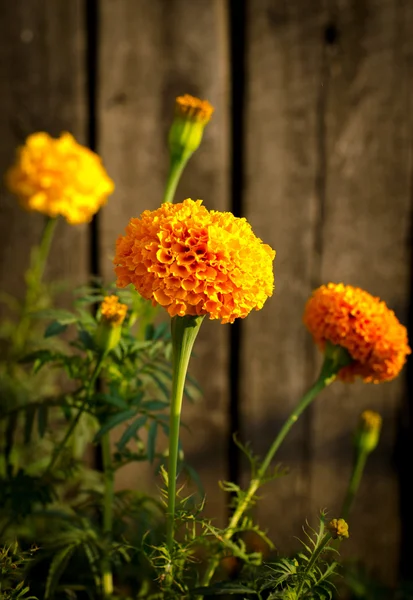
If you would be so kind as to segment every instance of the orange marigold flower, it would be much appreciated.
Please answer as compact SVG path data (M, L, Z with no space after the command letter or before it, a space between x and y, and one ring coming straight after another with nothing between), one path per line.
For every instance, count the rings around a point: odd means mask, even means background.
M202 100L185 93L185 95L176 98L176 115L182 117L202 122L205 126L208 123L215 108L206 100Z
M378 298L359 288L330 283L315 290L306 305L303 320L318 346L324 351L326 340L347 350L354 361L341 369L338 375L342 380L353 381L356 376L360 376L364 381L377 383L391 380L398 375L411 351L409 347L406 328L400 323L394 313Z
M122 324L126 316L128 308L127 305L120 303L118 297L114 295L105 297L101 305L101 312L102 320L115 326L118 326Z
M237 218L228 212L209 211L202 205L202 201L188 199L177 205L166 203L156 210L143 212L139 218L132 218L126 229L126 235L118 237L115 260L118 287L124 287L131 283L143 297L165 307L171 316L200 315L209 314L211 319L221 319L222 323L232 323L237 317L245 318L252 309L261 309L267 298L272 295L274 284L272 263L276 253L255 236L248 222L243 218Z
M16 194L24 208L31 211L37 211L52 217L61 215L71 224L88 223L95 213L100 209L114 189L114 185L102 165L100 157L87 148L77 143L73 136L65 132L57 139L50 137L47 133L39 132L28 137L24 145L18 149L16 161L6 175L6 182L11 192Z

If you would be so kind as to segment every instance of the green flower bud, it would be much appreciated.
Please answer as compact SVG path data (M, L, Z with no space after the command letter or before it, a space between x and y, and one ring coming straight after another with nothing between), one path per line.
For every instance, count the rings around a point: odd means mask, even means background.
M127 313L128 308L127 305L120 303L118 297L113 295L105 297L101 305L101 316L95 334L95 342L96 346L102 353L106 353L115 348L119 343L121 335L121 327Z
M169 147L172 160L187 160L191 155L199 146L201 142L205 125L209 122L214 109L209 102L186 94L176 98L176 106L175 117L169 133Z
M377 446L379 440L382 422L381 416L375 412L370 410L366 410L361 414L358 427L355 436L355 444L357 448L367 453L371 453Z

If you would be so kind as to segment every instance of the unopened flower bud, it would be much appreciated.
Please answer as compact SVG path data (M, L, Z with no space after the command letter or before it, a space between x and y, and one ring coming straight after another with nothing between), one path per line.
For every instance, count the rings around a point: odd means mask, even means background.
M186 95L177 97L176 100L175 117L169 133L169 146L172 158L176 160L187 160L190 156L200 145L205 125L209 122L214 109L208 101L199 99L187 94Z
M120 341L122 324L126 316L128 308L127 305L120 303L118 297L115 295L104 297L100 310L101 314L95 337L96 346L103 352L108 352L116 347Z
M355 443L357 447L367 453L372 452L377 446L379 440L382 422L381 416L377 413L370 410L366 410L361 414L358 427L356 431L355 439Z
M341 518L339 519L332 519L327 526L327 529L330 533L333 539L341 539L349 537L348 526L347 522Z

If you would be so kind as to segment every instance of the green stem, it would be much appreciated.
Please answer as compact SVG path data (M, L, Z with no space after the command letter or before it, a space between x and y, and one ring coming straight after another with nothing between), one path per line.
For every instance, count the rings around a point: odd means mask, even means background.
M347 490L341 513L342 518L347 521L362 478L368 454L365 450L361 449L357 452L354 462L353 468Z
M179 157L171 157L171 161L164 195L163 203L173 203L175 194L180 178L189 158L189 155L187 158Z
M169 448L168 471L168 505L167 526L166 543L170 552L173 546L174 534L177 471L179 440L180 419L183 395L186 375L193 345L203 320L204 316L196 317L189 316L181 317L178 316L171 319L171 325L173 356L173 371L170 414Z
M264 459L255 476L251 481L243 499L233 514L222 538L227 541L232 538L243 515L250 505L258 489L262 484L271 463L276 453L290 430L299 417L321 391L335 380L337 374L342 367L348 364L351 360L347 352L340 347L334 346L326 344L325 357L320 374L316 381L313 385L301 399L286 421L270 447ZM201 586L208 585L219 563L220 559L218 555L211 559L203 578Z
M103 509L103 532L110 539L112 535L113 519L114 485L114 477L112 463L110 439L109 432L103 435L101 443L104 474L104 486ZM102 567L103 589L105 598L112 595L113 591L113 579L110 562L106 557L102 562Z
M307 577L308 573L310 573L328 543L332 538L331 534L328 531L324 536L316 550L312 554L310 559L307 563L299 585L296 592L296 596L295 596L297 600L301 597L301 593Z
M39 246L32 250L30 266L26 274L26 285L27 285L25 298L23 304L21 317L13 336L13 349L17 354L24 348L30 328L30 312L34 310L39 297L41 285L57 222L57 218L52 218L48 217L46 221Z
M55 464L59 456L75 429L87 405L94 390L96 381L101 370L106 354L102 354L98 360L88 385L85 398L83 402L66 432L64 437L56 447L54 451L51 459L45 471L44 476L48 475Z

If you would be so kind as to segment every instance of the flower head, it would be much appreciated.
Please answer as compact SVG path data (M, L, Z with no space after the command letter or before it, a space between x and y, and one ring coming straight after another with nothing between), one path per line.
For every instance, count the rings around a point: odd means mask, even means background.
M272 295L274 284L272 264L276 252L256 237L246 219L235 218L230 212L209 211L202 205L202 201L188 199L177 205L166 203L156 210L143 212L140 217L131 219L124 236L118 237L115 260L118 287L124 287L131 283L143 297L165 307L171 316L200 315L209 314L210 319L221 319L222 323L233 322L237 317L245 318L252 309L261 309L267 297Z
M176 98L175 115L169 134L169 146L172 159L179 161L186 161L199 146L201 142L205 125L209 122L214 109L209 102L186 94Z
M127 305L120 303L118 297L114 295L104 297L104 299L100 308L100 319L96 330L95 339L96 346L103 352L108 352L117 346L120 340L121 334L121 326L126 316L128 308Z
M332 519L327 526L327 529L330 533L333 539L341 539L349 537L348 524L344 519L340 518L341 519Z
M349 353L353 360L349 365L341 369L338 375L342 380L353 381L354 377L359 376L366 382L376 383L393 379L398 375L411 351L408 345L407 333L406 329L384 302L361 289L343 285L330 283L315 290L306 305L303 320L318 346L323 350L327 341L335 345L344 347Z
M114 189L114 185L102 165L101 160L95 153L80 144L68 133L64 133L57 139L51 137L46 133L40 132L29 136L24 145L18 149L16 161L6 175L6 182L11 192L17 195L23 207L31 211L37 211L52 217L61 215L71 224L89 222L95 213L100 209Z
M128 308L127 305L120 303L118 297L114 295L105 297L101 305L101 317L105 322L114 326L120 326L123 322L126 316Z
M371 410L365 410L360 416L359 424L356 432L355 439L356 446L365 452L370 453L377 447L380 435L382 423L382 418L378 413Z
M185 93L185 95L176 98L176 115L185 118L195 121L200 122L204 125L208 123L214 110L213 106L206 100L202 100Z

